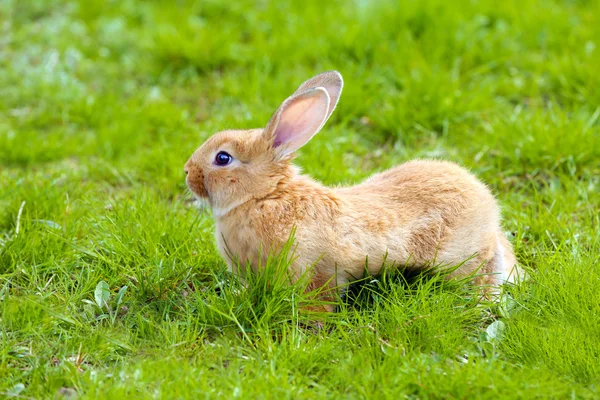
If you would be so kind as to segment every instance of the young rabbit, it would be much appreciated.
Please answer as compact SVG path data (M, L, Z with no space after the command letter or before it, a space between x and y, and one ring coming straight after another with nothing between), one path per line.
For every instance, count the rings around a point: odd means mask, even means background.
M209 201L215 219L218 248L233 272L242 273L238 267L263 265L269 253L280 249L295 228L295 253L291 271L296 279L314 265L310 272L310 289L326 285L337 287L363 275L366 263L370 274L378 274L384 262L419 270L432 266L459 266L448 277L467 275L479 270L476 284L494 286L514 279L518 272L512 247L501 231L499 207L489 189L468 171L451 162L434 160L414 160L372 176L362 183L351 187L327 187L300 173L291 163L295 151L307 143L323 126L334 110L341 94L343 83L341 75L334 70L317 75L305 82L280 106L264 129L228 130L216 133L197 149L185 165L186 183L195 196Z

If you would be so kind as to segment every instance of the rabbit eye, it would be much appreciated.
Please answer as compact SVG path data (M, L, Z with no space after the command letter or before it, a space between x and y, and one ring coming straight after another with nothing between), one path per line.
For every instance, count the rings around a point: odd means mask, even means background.
M222 151L220 151L216 156L214 161L215 165L221 166L225 166L229 164L230 164L233 159L231 155L226 152Z

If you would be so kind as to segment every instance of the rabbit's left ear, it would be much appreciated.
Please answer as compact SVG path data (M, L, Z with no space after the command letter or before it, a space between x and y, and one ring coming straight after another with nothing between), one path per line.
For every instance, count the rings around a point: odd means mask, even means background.
M336 71L329 71L320 74L306 81L284 102L273 116L264 131L265 139L271 142L278 156L282 158L292 153L305 144L321 129L334 110L339 100L343 86L343 80L341 74Z
M336 107L342 92L343 86L343 79L341 74L337 71L327 71L315 76L301 84L294 94L294 96L312 88L321 87L325 89L329 96L330 100L328 112L325 121L331 116Z
M293 95L284 101L268 123L263 133L263 137L269 142L274 149L278 159L284 158L297 150L305 144L321 129L327 118L330 100L327 91L321 87L317 87Z

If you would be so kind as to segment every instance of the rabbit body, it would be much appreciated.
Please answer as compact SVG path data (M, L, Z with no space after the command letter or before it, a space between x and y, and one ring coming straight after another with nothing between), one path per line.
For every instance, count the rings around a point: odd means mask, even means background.
M514 279L517 268L511 245L501 232L499 207L489 189L467 170L451 162L434 160L414 160L375 175L357 186L329 188L302 174L291 162L295 151L309 141L321 128L333 111L341 93L343 82L338 72L332 71L318 75L305 83L282 104L264 129L222 131L209 138L192 156L186 164L187 184L196 196L209 201L215 218L217 247L233 272L243 274L248 263L254 269L264 264L268 256L282 248L295 229L295 250L291 261L292 275L298 279L310 266L311 288L328 284L333 287L363 276L366 266L371 274L378 274L384 262L419 270L433 266L448 267L459 265L448 277L464 276L481 268L476 283L496 285Z
M294 227L296 247L292 267L297 277L313 264L312 286L317 287L329 282L333 285L342 285L364 274L366 265L370 274L378 274L384 262L416 269L437 265L452 266L464 263L449 276L470 274L481 267L480 282L494 285L508 279L514 263L511 246L499 230L499 211L494 198L487 188L466 170L451 162L428 160L415 160L376 175L356 186L340 188L328 188L303 175L296 175L292 169L289 176L268 196L244 203L225 215L216 218L216 236L220 252L228 261L231 270L237 272L239 262L249 261L252 266L264 265L270 250L281 249Z

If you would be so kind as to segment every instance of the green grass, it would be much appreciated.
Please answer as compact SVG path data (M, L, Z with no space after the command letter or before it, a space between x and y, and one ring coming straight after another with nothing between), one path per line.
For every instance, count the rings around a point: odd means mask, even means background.
M600 6L596 0L420 1L207 1L3 0L0 11L0 397L47 398L75 396L82 398L339 398L599 398L600 392ZM211 215L194 209L184 183L183 165L195 148L217 129L262 127L282 100L304 80L328 68L340 70L347 81L338 109L324 130L302 150L297 162L312 176L328 184L354 183L373 173L418 156L452 159L474 170L496 193L504 212L504 226L531 278L525 283L508 289L511 299L494 306L480 302L471 288L432 278L408 282L389 275L364 284L331 316L308 316L297 311L304 299L301 284L290 288L281 283L282 260L276 259L245 288L228 274L213 242ZM94 293L101 280L109 285L108 307L97 307ZM126 288L119 304L116 292Z

